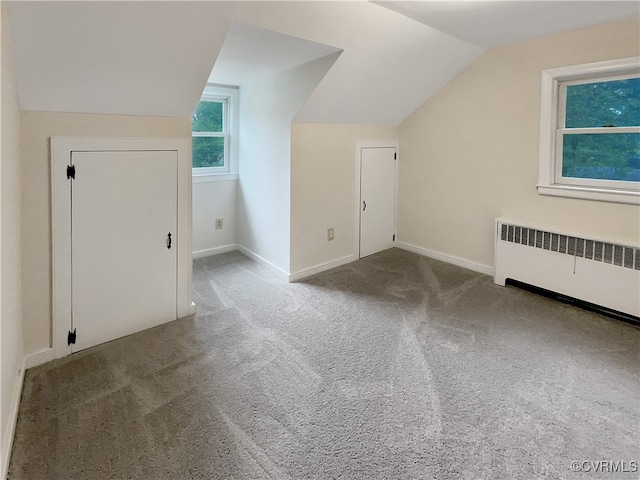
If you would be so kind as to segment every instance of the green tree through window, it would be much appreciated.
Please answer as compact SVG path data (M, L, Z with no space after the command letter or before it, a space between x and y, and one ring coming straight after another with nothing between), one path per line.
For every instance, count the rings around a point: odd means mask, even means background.
M604 81L571 85L566 86L566 99L565 120L562 150L562 177L640 182L640 133L615 131L620 127L640 127L640 77L621 80ZM599 133L590 133L584 130L572 134L571 129L600 129Z
M225 156L227 137L225 130L225 101L204 100L199 102L192 116L192 168L221 167L225 167Z
M192 132L223 132L223 103L216 101L200 101L197 106L192 116Z
M608 81L573 85L567 86L567 93L565 121L566 128L578 128L612 126L619 127L640 125L640 78L633 78L624 80Z

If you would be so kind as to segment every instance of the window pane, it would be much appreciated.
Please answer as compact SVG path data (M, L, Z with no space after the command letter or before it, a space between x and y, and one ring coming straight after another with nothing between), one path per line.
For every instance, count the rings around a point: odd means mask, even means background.
M564 134L563 145L562 176L567 177L640 182L640 133L622 133L620 134Z
M223 167L225 163L224 155L225 147L224 149L225 137L192 137L192 168L211 167Z
M565 128L582 128L612 126L618 127L627 126L640 126L640 78L634 78L625 80L607 81L567 86Z
M223 103L214 101L200 101L197 106L192 116L192 132L223 132Z

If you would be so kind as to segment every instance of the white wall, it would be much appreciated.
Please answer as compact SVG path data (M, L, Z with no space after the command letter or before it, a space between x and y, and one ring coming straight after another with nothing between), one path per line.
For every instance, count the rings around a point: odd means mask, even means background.
M51 136L156 137L191 138L190 118L141 117L131 116L76 114L21 111L21 118L22 212L22 279L24 288L23 305L25 355L48 349L51 345L51 218L50 162L49 141Z
M20 393L21 368L23 359L21 261L21 244L20 159L19 145L20 131L20 117L11 46L8 35L4 1L0 9L1 49L1 91L0 170L0 371L0 449L2 453L0 460L0 478L5 478L14 420Z
M640 55L640 32L638 18L624 21L552 36L494 49L486 53L426 102L400 125L399 204L398 237L400 241L488 266L493 264L493 221L495 217L504 216L565 231L622 242L640 243L640 210L638 206L545 196L537 194L541 70L551 68Z
M195 258L224 252L226 247L233 248L237 243L237 180L227 180L223 181L193 181L193 232L192 245ZM215 230L215 219L223 219L223 228Z
M281 271L289 274L290 262L290 135L291 121L321 79L338 57L336 53L293 68L269 78L240 87L240 128L238 212L238 241L241 246L265 260Z
M293 123L291 133L291 273L295 273L350 257L354 251L354 231L356 219L354 213L356 140L397 140L397 127L389 127ZM334 241L327 241L327 230L330 226L334 228Z

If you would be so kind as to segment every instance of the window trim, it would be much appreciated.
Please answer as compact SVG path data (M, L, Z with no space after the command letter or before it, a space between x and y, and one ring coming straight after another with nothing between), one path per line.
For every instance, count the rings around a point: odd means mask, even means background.
M199 101L222 101L224 105L223 108L223 132L192 132L192 137L225 137L225 165L222 167L204 167L192 168L192 173L193 181L198 183L237 178L238 166L238 149L239 145L238 138L238 106L239 88L231 86L224 86L207 83Z
M555 161L562 147L562 133L558 129L564 110L559 114L564 89L560 86L566 82L584 83L596 81L600 78L613 80L617 77L640 73L640 57L632 57L616 60L542 70L541 87L540 138L539 151L539 167L537 189L539 194L640 205L640 187L631 182L611 182L585 179L569 180L564 176L561 182L557 181L560 177L561 162ZM635 127L615 127L606 129L610 133L617 131L622 134L628 130L635 133L640 130ZM565 129L575 133L604 133L603 129L593 128L591 129Z

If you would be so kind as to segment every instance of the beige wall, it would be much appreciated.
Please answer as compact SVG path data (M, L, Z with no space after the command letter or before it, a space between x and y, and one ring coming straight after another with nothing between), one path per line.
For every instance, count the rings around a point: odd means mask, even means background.
M354 199L356 140L397 140L397 129L393 127L380 127L294 123L291 130L291 274L351 255L354 250ZM327 242L327 229L331 227L335 228L335 239Z
M23 351L21 302L22 298L21 276L20 205L20 159L19 152L20 114L12 54L7 28L4 1L0 9L1 47L1 73L0 186L0 363L0 443L2 454L0 458L0 478L4 478L8 459L12 429L11 406L16 407L19 396L19 375L22 367Z
M23 218L22 230L23 244L24 328L25 355L50 347L51 338L51 246L50 159L49 144L51 136L167 137L191 137L190 118L174 118L76 114L23 111L21 117L22 190Z
M550 68L640 55L639 23L638 18L539 39L491 50L466 69L400 125L399 206L398 239L404 242L489 266L493 265L493 218L502 216L583 234L624 242L640 243L640 210L637 206L544 196L537 194L539 122L541 70Z

